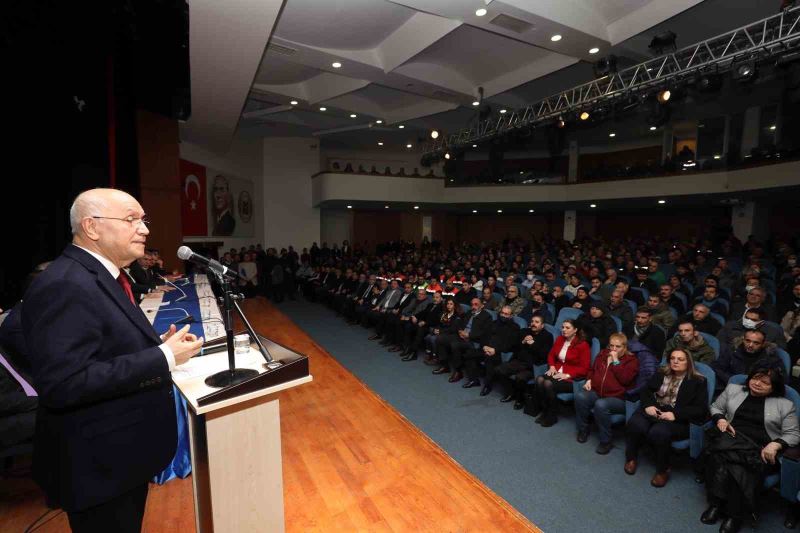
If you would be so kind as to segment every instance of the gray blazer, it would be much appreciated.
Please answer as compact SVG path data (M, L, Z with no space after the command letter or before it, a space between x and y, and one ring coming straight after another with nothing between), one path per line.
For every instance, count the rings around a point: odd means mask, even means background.
M790 446L800 445L800 429L794 403L790 399L783 397L768 397L765 402L764 422L766 431L770 438L774 440L780 438ZM719 414L724 415L728 421L732 420L736 411L749 394L741 384L728 384L724 391L713 403L710 409L712 416Z
M426 299L424 300L418 300L416 295L413 295L415 301L409 304L402 310L401 315L408 317L415 315L421 311L427 308L430 303L430 301Z
M387 293L383 299L378 305L380 309L392 309L396 306L400 299L402 295L402 291L398 289L393 290L389 289Z

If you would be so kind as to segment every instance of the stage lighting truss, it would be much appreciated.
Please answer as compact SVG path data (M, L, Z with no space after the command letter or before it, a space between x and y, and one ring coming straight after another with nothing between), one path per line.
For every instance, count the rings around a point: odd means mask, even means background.
M440 135L438 139L428 141L423 147L423 153L443 153L447 149L469 145L506 134L517 128L555 124L560 117L577 115L584 111L591 113L594 108L611 105L632 95L662 89L666 86L678 86L711 69L715 74L731 70L732 66L751 59L777 58L793 51L795 46L800 45L800 5L723 34L566 90L525 107L492 117L450 135Z

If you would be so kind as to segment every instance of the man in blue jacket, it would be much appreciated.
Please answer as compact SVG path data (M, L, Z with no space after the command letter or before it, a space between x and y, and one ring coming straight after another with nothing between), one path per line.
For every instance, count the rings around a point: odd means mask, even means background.
M22 304L22 324L35 387L40 399L34 445L33 474L52 502L66 509L72 531L140 531L150 478L162 470L174 456L177 442L176 421L170 371L198 353L203 341L188 333L188 326L177 332L174 326L160 337L134 301L128 278L119 270L144 254L148 228L143 209L132 196L114 189L94 189L78 195L69 213L74 242L31 284Z

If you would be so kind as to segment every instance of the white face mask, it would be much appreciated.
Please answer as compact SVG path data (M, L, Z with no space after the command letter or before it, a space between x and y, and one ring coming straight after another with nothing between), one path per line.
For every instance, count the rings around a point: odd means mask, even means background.
M534 275L532 274L527 274L527 278L528 280L532 280L534 279Z
M746 291L749 292L754 288L755 288L755 286L749 285L745 287Z
M754 329L758 326L758 322L752 320L747 318L743 318L742 323L745 329Z

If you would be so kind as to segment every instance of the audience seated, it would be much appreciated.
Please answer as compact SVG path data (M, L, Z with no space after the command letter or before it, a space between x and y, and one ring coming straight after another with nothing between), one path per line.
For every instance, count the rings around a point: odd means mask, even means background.
M577 379L583 379L591 368L590 347L586 340L584 332L580 330L577 321L572 319L566 319L562 324L561 335L556 339L548 356L548 368L543 376L538 376L535 381L534 394L537 404L533 411L540 411L535 421L544 427L549 427L557 423L557 412L556 395L560 393L572 393L572 382Z
M682 320L678 325L677 333L672 337L667 340L663 354L665 358L676 349L682 350L690 355L694 361L709 364L716 359L716 354L714 350L706 341L698 330L696 329L692 320Z
M494 368L502 363L501 354L512 350L519 341L519 327L512 319L512 309L507 305L501 307L497 320L493 325L489 334L484 337L484 342L476 342L464 352L464 370L467 380L461 387L468 388L480 385L480 363L484 363L487 374L491 374ZM491 386L487 383L480 392L483 397L491 392ZM477 322L474 315L473 323Z
M513 316L518 316L526 306L527 301L519 295L519 288L515 285L511 285L506 287L506 296L501 301L499 307L509 307Z
M651 313L651 320L654 325L658 326L665 332L671 329L676 320L676 319L669 307L661 301L658 294L651 294L647 301L646 307L650 309Z
M762 331L767 342L772 343L780 347L786 347L785 337L780 327L773 323L766 322L765 317L765 313L759 308L755 308L746 310L743 318L730 319L720 330L717 335L720 345L720 351L723 352L735 350L741 343L745 332L749 330L757 330Z
M767 362L774 366L783 367L783 363L776 351L776 345L767 341L764 331L754 329L745 331L742 341L735 349L723 351L719 358L710 365L717 376L717 389L723 389L731 376L739 374L748 374L755 364Z
M605 304L599 301L592 301L588 308L588 312L581 315L578 319L579 327L584 331L587 342L591 342L592 339L597 339L601 346L607 346L611 335L617 331L617 327L615 322L609 315Z
M639 359L629 351L627 345L627 337L621 333L614 333L610 336L607 346L596 358L586 377L586 382L575 395L577 442L584 443L588 440L590 429L590 417L593 413L599 432L599 443L596 449L597 454L605 455L609 453L612 447L611 438L611 414L625 414L625 392L635 384L639 368Z
M615 289L610 293L608 307L608 314L621 320L622 326L622 332L629 337L633 336L634 320L634 314L632 309L628 303L624 301L624 292L619 289Z
M635 474L638 466L639 451L645 443L650 443L656 451L656 472L650 483L657 488L665 486L669 479L670 469L671 441L689 438L689 423L700 423L705 420L708 409L707 389L704 377L695 370L693 359L685 350L678 348L669 353L669 363L653 376L640 393L640 406L627 422L625 433L626 442L624 471L630 475Z
M711 406L710 412L717 429L707 432L705 482L709 506L700 518L703 524L713 524L724 517L720 531L733 533L739 530L745 520L758 512L757 496L761 493L764 478L779 471L778 455L788 447L800 444L800 432L794 402L785 397L784 374L781 366L772 361L760 360L753 364L744 386L730 383Z
M442 292L435 292L428 305L416 310L410 317L404 326L404 334L402 360L407 362L417 359L419 350L423 349L423 343L426 336L440 326L440 321L444 310Z
M450 368L446 356L439 355L444 352L444 347L457 338L464 324L464 318L458 305L450 298L445 300L444 311L439 320L439 326L432 329L431 334L427 336L425 340L429 357L426 359L425 363L437 367L431 372L434 374L441 374L450 372Z
M697 303L692 306L691 312L679 317L677 323L666 333L669 337L673 336L677 331L678 323L688 320L694 324L696 330L716 337L718 333L723 326L719 321L710 314L710 309L701 303Z

